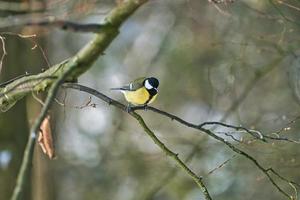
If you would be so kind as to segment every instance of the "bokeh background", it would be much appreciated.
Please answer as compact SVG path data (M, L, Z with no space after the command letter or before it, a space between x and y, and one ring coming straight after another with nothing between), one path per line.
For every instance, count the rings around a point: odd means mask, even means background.
M249 0L238 0L232 3L213 4L205 0L151 0L139 9L122 27L119 35L107 50L104 56L100 57L90 70L79 78L79 83L96 89L115 99L125 102L121 94L109 90L141 76L155 76L160 80L159 95L153 106L179 116L188 121L198 124L208 121L221 121L258 130L267 135L287 137L296 142L277 141L266 143L256 141L244 133L216 126L209 127L216 133L251 155L267 168L271 167L290 180L300 183L299 137L300 63L300 0L271 1ZM201 192L190 178L182 171L157 147L136 122L126 114L92 97L92 103L96 103L96 108L89 106L78 108L89 100L89 95L77 91L61 90L56 103L51 112L51 124L55 139L56 159L50 161L36 146L31 181L27 183L23 199L46 200L90 200L94 199L135 200L186 200L203 199ZM42 1L0 2L1 36L5 37L6 55L0 76L1 82L25 73L37 73L73 55L92 38L92 34L67 32L49 27L22 27L22 23L34 20L41 20L50 16L82 23L99 23L117 3L113 0L50 0ZM253 163L233 152L225 146L201 132L190 129L149 111L139 111L149 126L163 142L183 159L188 159L188 165L199 175L203 177L213 198L221 200L285 199ZM31 124L42 107L32 96L28 96L8 111L0 114L0 200L9 199L14 186ZM285 191L295 196L295 189L290 185L274 177ZM25 35L36 34L37 37L25 38L3 32L21 33ZM227 160L226 164L210 173ZM7 28L13 24L17 27ZM33 48L37 43L40 47Z

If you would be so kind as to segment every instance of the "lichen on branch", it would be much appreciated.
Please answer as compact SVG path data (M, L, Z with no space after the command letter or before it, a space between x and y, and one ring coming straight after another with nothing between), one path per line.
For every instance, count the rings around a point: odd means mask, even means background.
M136 9L148 0L125 0L111 11L105 19L101 29L95 35L79 52L72 57L62 62L51 67L47 70L39 74L24 77L6 85L0 89L0 111L5 112L15 105L15 103L33 91L36 92L40 92L46 90L55 80L67 70L71 69L71 71L66 79L69 80L74 80L89 69L96 60L102 55L105 50L119 33L119 29L122 24ZM53 78L46 78L48 77L55 77Z

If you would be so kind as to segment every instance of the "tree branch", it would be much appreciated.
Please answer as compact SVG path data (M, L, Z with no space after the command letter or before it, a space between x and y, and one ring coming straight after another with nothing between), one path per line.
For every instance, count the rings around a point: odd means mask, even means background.
M202 191L205 197L205 199L210 200L211 198L207 189L204 183L203 182L202 177L197 176L178 156L178 154L173 152L160 141L156 136L148 127L141 116L135 112L131 112L130 115L134 117L139 123L143 128L146 133L147 133L157 146L158 146L169 156L176 162L178 166L188 174L195 182ZM125 111L126 110L126 106L124 106Z
M44 105L40 113L38 118L35 121L31 129L28 141L24 151L24 154L20 170L17 179L16 183L11 200L18 200L23 188L25 183L26 183L26 178L28 174L30 163L32 161L34 146L36 136L40 128L42 122L46 116L48 110L53 102L60 85L62 84L64 80L72 70L72 68L69 68L69 70L65 71L54 83L51 87L49 91Z
M146 124L142 117L134 111L128 113L135 118L144 130L157 146L170 157L176 162L176 164L190 176L202 191L202 192L207 200L211 200L211 197L204 183L203 182L202 177L197 176L179 157L177 153L175 153L168 148L164 143L160 141L154 133ZM86 87L82 85L69 83L63 84L64 89L65 88L70 88L86 92L95 96L99 98L104 101L110 105L112 105L120 109L125 112L127 112L127 106L115 100L114 100L107 96L91 88Z
M274 170L271 171L270 168L266 168L261 165L255 158L251 156L247 153L234 146L234 145L227 141L223 138L218 136L211 131L207 129L203 128L202 124L198 125L188 122L179 117L164 111L158 109L153 107L147 106L146 109L154 112L169 118L178 122L186 126L200 131L205 133L211 137L219 141L236 153L242 156L253 163L269 180L276 189L282 194L289 199L293 199L293 197L283 190L275 181L269 173L269 171L276 175L280 178L288 183L292 183L298 186L299 185L294 182L286 179L282 179L282 176L277 172L274 173ZM63 84L63 88L70 88L75 89L86 92L97 97L110 105L112 105L126 112L126 106L115 100L114 100L107 96L93 89L77 84L65 83L67 84ZM139 110L144 110L146 107L135 107L133 112L128 113L137 119L143 127L145 131L154 141L157 145L169 155L173 157L173 159L178 158L175 154L170 154L165 151L165 146L157 141L153 138L154 133L146 126L144 126L144 121L140 121L140 116L134 111ZM192 176L195 181L196 181L196 178ZM190 175L192 174L187 173Z
M90 68L93 63L109 45L118 33L118 29L125 20L141 5L147 1L145 0L127 0L111 11L109 15L106 18L106 22L103 29L84 47L73 57L63 62L52 67L46 71L37 75L26 76L9 83L2 88L0 88L0 110L5 111L12 107L15 103L26 95L34 91L38 92L43 91L50 87L50 89L46 101L38 118L32 127L27 144L25 148L23 159L11 200L18 200L26 182L26 178L28 174L30 167L29 167L32 159L34 146L36 135L42 122L46 115L49 108L54 100L57 90L64 80L73 80Z
M228 147L233 151L244 157L250 161L263 173L264 173L269 180L272 184L274 186L278 189L277 190L289 199L293 199L290 195L283 190L275 181L268 172L269 172L269 170L261 165L255 158L251 156L247 153L234 146L234 145L227 141L223 138L218 136L211 131L200 126L195 124L190 123L174 115L158 109L153 107L147 107L147 109L165 116L182 124L186 126L200 131L205 133L224 144ZM292 181L287 182L291 184ZM278 172L277 175L279 174Z
M55 80L49 79L37 82L34 80L37 78L52 76L56 76L58 77L70 68L73 68L71 73L65 78L68 80L74 80L78 77L83 73L88 70L98 57L103 54L104 51L118 34L118 30L122 23L140 6L144 4L148 0L127 0L124 1L112 10L105 19L105 22L100 30L90 42L84 47L74 56L54 66L42 73L36 75L28 76L24 77L13 82L0 89L0 94L4 94L0 96L0 110L6 111L14 105L14 104L25 96L33 91L36 92L41 92L46 90ZM10 90L17 84L26 80L26 90L21 89L25 86L20 85L17 90Z
M34 26L51 27L58 28L63 30L77 32L81 32L85 33L87 32L94 33L98 33L105 25L93 23L82 24L55 18L57 17L49 16L42 20L36 21L25 22L21 24L10 24L4 27L5 26L0 27L3 29L4 28L11 28L23 26Z
M273 7L279 14L279 16L280 14L282 18L286 21L299 26L300 24L298 21L291 19L284 14L283 12L276 4L273 0L269 0L269 2ZM279 2L278 0L277 4Z

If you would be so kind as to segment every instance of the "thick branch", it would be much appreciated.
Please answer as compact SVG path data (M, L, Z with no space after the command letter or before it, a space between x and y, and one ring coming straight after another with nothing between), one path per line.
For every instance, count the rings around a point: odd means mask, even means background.
M67 80L74 80L78 77L83 73L88 70L98 57L103 54L104 51L118 34L118 30L122 23L140 6L148 0L126 0L111 11L109 15L106 17L105 22L100 30L90 42L84 47L73 57L59 64L55 65L46 71L37 75L27 76L17 80L11 83L0 89L0 111L6 111L14 105L18 101L28 94L32 92L32 91L39 92L43 91L49 87L54 81L53 79L49 79L37 82L36 78L46 77L53 76L59 76L63 73L70 68L72 68L72 72L68 75ZM16 89L12 90L16 85L20 85ZM21 82L26 82L26 85L20 84Z
M26 76L20 79L18 79L6 85L2 88L0 88L0 110L6 111L11 107L19 100L32 91L42 91L50 87L47 99L38 118L35 122L31 130L29 138L25 149L22 164L18 176L16 185L11 199L16 200L20 198L20 195L26 182L26 177L29 171L29 167L32 160L34 145L36 134L52 103L58 89L62 82L66 79L72 80L77 78L80 74L84 73L108 46L118 33L118 29L123 22L140 6L147 1L143 0L129 0L124 2L110 12L106 19L106 23L101 31L83 48L73 57L61 63L54 66L48 70L40 74L31 76Z
M28 142L25 149L23 158L20 170L17 179L16 186L15 186L11 200L18 200L23 188L25 183L26 183L26 177L28 174L30 162L32 161L34 145L35 140L37 133L38 132L42 122L46 116L48 110L53 102L53 101L60 86L71 71L71 67L69 70L64 72L54 83L51 87L48 93L48 95L44 105L37 119L31 129L29 137Z

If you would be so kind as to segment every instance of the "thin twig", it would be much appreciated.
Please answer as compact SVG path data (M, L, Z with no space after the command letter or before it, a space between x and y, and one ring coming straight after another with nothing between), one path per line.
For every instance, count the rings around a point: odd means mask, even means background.
M265 142L266 142L266 139L265 139L263 134L260 132L256 130L251 130L241 126L237 126L231 125L221 122L205 122L201 124L200 123L199 127L203 127L209 125L218 125L228 128L234 129L238 131L241 130L245 131L245 132L250 134L251 135L255 138L259 139Z
M211 199L211 198L207 189L204 183L203 182L202 177L197 176L179 157L177 153L175 153L168 148L164 143L160 141L154 133L146 124L142 117L134 111L133 112L129 112L129 114L137 120L144 130L158 147L175 161L178 166L182 169L192 178L202 191L204 195L207 200ZM82 85L69 83L63 84L64 89L65 88L70 88L86 92L104 101L110 105L112 105L120 109L125 112L127 111L127 107L123 104L91 88Z
M41 99L33 92L32 91L32 95L35 100L43 106L45 106L44 102L41 100L43 99Z
M291 4L288 3L281 0L277 0L278 3L284 5L297 11L300 11L300 8Z
M0 39L2 44L2 55L0 61L0 75L1 73L3 64L5 56L7 55L7 53L5 45L5 37L4 37L0 35Z
M148 190L150 191L142 191L145 192L144 194L140 195L136 198L134 199L139 200L143 199L145 200L149 200L153 199L153 197L158 191L163 189L170 181L171 179L175 178L175 177L179 170L178 168L173 168L172 170L168 171L168 172L159 182L155 182L158 184L153 186ZM188 156L184 160L184 162L188 164L196 154L198 151L200 147L200 144L196 145L195 145Z
M241 150L223 138L218 136L211 131L200 126L186 121L179 117L162 110L153 107L147 106L146 109L154 112L169 118L178 122L184 125L185 126L198 130L207 134L211 137L219 141L224 144L233 151L249 160L250 161L267 177L272 184L278 191L289 199L292 199L290 195L283 190L275 181L268 172L271 170L269 168L265 168L253 157L247 153ZM68 83L63 85L64 86L62 87L75 89L86 92L97 97L106 102L110 105L113 105L118 108L122 110L126 110L126 106L115 100L114 100L107 96L93 89L77 84ZM145 110L145 107L140 107L136 108L135 106L134 110ZM134 111L129 114L134 115L131 113L137 113ZM288 181L289 184L293 181Z
M242 143L242 139L239 139L233 136L232 133L226 132L214 132L219 134L223 134L228 137L229 137L234 141L240 143Z
M209 200L212 199L202 179L202 177L197 176L179 157L177 153L172 152L169 148L165 146L165 144L160 141L156 136L148 127L144 121L142 117L135 112L131 112L130 115L134 117L139 123L143 128L145 132L149 135L156 145L158 145L160 148L162 150L175 161L178 166L182 169L192 178L202 191L205 197L205 199ZM124 111L126 110L126 106L124 106Z
M299 26L300 24L299 22L288 17L284 14L282 10L278 7L274 1L275 0L269 0L269 2L273 7L279 14L283 19L290 23L292 23Z
M34 145L36 138L38 132L42 122L47 115L48 110L52 104L60 85L61 85L67 76L72 72L73 68L69 68L69 70L66 70L53 84L49 90L48 95L43 106L38 118L35 121L31 129L30 134L26 147L24 151L24 154L21 166L17 179L16 186L15 186L11 200L18 200L23 188L24 188L24 184L26 183L26 175L27 177L29 172L31 161L32 161Z
M31 50L33 50L38 47L46 63L48 68L49 68L51 64L50 63L48 58L43 48L42 47L34 38L38 37L37 36L36 34L30 34L30 35L10 32L1 32L1 34L6 35L16 36L20 38L27 39L31 40L29 41L34 45L31 48Z
M63 62L52 67L46 71L38 75L30 77L24 77L25 81L33 81L25 78L30 78L36 79L44 75L55 75L59 78L51 81L41 83L40 88L36 85L28 85L32 89L27 91L22 90L14 92L10 97L11 102L6 94L3 95L4 99L0 103L1 108L8 108L14 105L18 100L22 98L30 92L45 90L48 86L50 89L47 98L39 116L32 127L30 132L28 141L26 145L22 162L15 187L12 195L11 200L17 200L22 192L28 176L33 155L34 144L37 132L38 132L41 124L46 115L49 108L54 101L53 100L60 85L66 78L73 78L73 80L89 69L95 61L109 45L118 34L118 30L122 23L142 5L148 1L146 0L128 0L114 8L106 18L106 23L110 25L110 28L104 30L95 35L93 39L88 43L76 54L71 58ZM17 82L13 82L0 89L1 92L13 87L18 84L20 80L15 81Z
M257 166L259 170L265 174L268 178L271 183L276 187L278 191L288 198L290 199L290 195L285 192L274 180L268 173L268 170L261 165L256 159L245 152L234 146L234 145L227 141L223 138L218 136L211 131L198 126L198 125L190 123L174 115L158 109L153 107L147 107L147 109L165 116L171 118L169 119L174 120L188 127L199 130L207 134L217 140L221 142L231 149L233 151L241 155L249 160Z
M278 191L288 198L291 199L292 199L290 195L283 190L275 181L270 175L269 172L268 174L269 169L263 167L255 158L251 156L247 153L234 146L234 145L224 139L223 138L216 135L211 131L207 129L202 128L197 125L190 123L176 116L166 112L153 107L147 107L147 109L152 111L163 115L168 117L172 120L174 120L188 127L199 130L203 132L204 132L210 136L223 143L232 150L237 153L241 155L249 160L255 164L253 165L256 165L260 171L264 173L268 178L272 185L276 187ZM288 183L292 182L293 181L288 181ZM279 174L278 171L277 174Z
M20 24L14 25L14 24L6 26L5 28L10 28L24 26L34 26L51 27L58 28L67 31L77 32L86 33L97 33L103 28L108 25L102 24L90 23L86 24L82 24L64 20L55 18L56 17L50 16L52 17L49 17L39 21L26 22L22 24Z
M65 103L65 101L62 102L56 98L55 99L56 103L60 105L60 106L74 108L78 109L82 109L88 107L92 107L94 108L98 105L94 103L92 103L92 99L90 95L89 98L84 102L80 105L70 105Z
M64 61L65 67L61 67L62 64L57 64L43 72L34 76L26 77L29 79L34 78L45 75L45 76L54 75L59 76L67 69L72 66L77 69L71 73L67 80L74 80L89 69L92 65L99 57L99 56L103 55L105 50L117 36L119 33L119 29L123 22L127 19L141 6L149 0L127 0L122 2L111 11L104 20L104 28L100 29L89 42L85 46L80 49L78 53L73 56L73 58L70 58ZM6 111L14 105L18 101L23 98L27 95L33 91L31 90L20 90L10 94L10 96L0 98L0 110ZM50 81L40 82L42 83L31 88L35 91L41 92L50 87L54 80L48 80ZM0 88L0 93L4 92L9 89L15 85L14 81L13 83L9 84L4 88ZM72 59L76 57L76 60Z
M27 73L20 75L9 80L5 81L1 83L0 82L0 87L4 87L9 84L15 81L16 80L20 79L26 76L27 76L31 75Z
M295 185L300 188L300 184L293 181L291 181L287 179L281 175L272 168L269 168L266 170L271 172L284 181L287 182L291 183Z
M237 156L236 155L236 154L232 156L231 157L220 164L220 165L208 172L208 175L211 175L212 174L217 170L223 167L230 161Z

